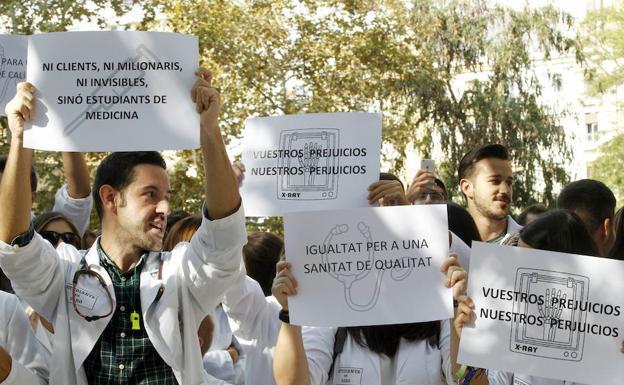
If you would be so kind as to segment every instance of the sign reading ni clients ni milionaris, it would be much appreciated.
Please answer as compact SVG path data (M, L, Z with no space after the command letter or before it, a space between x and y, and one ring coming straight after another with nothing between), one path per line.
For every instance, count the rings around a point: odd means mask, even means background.
M190 98L190 90L195 80L194 74L198 65L198 41L196 37L171 33L124 31L72 32L39 34L29 37L27 79L36 86L38 100L36 118L25 133L25 146L47 150L82 151L176 150L199 147L199 117Z
M465 364L519 374L517 378L530 376L572 381L585 384L624 385L624 373L621 368L624 356L620 351L624 337L624 284L621 278L624 274L624 262L602 258L473 242L470 266L468 295L474 299L475 324L463 328L458 361Z

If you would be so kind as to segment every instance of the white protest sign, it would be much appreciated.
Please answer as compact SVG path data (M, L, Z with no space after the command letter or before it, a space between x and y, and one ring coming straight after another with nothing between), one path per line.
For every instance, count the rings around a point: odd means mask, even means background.
M322 114L291 115L278 117L252 118L247 121L244 135L242 160L246 168L245 178L241 190L247 216L283 215L288 212L351 208L368 206L367 187L372 183L379 180L379 169L381 138L381 115L370 113L328 113Z
M289 298L290 319L293 324L316 326L346 326L392 324L420 322L451 318L453 314L451 290L444 287L445 276L440 271L441 262L448 257L449 246L446 205L421 205L291 213L285 215L285 237L286 257L292 264L292 272L298 283L298 294Z
M171 150L199 147L199 117L190 98L190 90L195 80L194 74L198 66L198 41L196 37L170 33L125 31L108 31L104 32L71 32L34 35L29 38L27 78L37 89L38 102L36 116L31 128L25 132L25 145L32 148L63 151L110 151Z
M624 274L624 262L600 258L473 242L468 293L475 302L475 326L465 326L462 332L458 361L472 366L590 384L624 384L624 373L620 366L624 359L620 349L624 334L624 284L621 278Z
M19 35L0 35L0 116L5 116L5 105L12 99L16 92L16 87L17 83L25 81L26 77L27 51L27 37Z

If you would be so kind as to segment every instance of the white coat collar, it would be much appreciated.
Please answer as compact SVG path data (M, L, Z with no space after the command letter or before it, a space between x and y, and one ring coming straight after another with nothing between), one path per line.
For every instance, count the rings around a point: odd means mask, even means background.
M510 235L514 234L518 232L522 229L523 226L519 225L511 216L507 216L507 225L506 234L510 234Z

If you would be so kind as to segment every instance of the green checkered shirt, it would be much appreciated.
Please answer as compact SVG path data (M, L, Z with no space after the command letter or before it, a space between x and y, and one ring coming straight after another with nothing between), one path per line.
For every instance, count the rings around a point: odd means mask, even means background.
M94 348L84 362L84 366L89 384L105 384L178 385L172 370L163 360L155 349L148 336L143 323L140 298L140 272L145 264L147 254L143 255L135 269L123 274L97 244L101 265L105 268L112 280L117 304L112 318ZM134 311L140 315L140 330L131 330L132 323L129 315Z

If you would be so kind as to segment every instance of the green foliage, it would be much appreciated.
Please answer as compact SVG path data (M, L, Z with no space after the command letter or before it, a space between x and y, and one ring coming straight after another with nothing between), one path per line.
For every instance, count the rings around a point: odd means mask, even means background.
M446 157L439 169L447 186L457 186L456 165L471 146L487 142L499 142L509 146L517 172L516 205L522 207L533 201L554 202L553 190L568 181L564 166L570 156L565 134L557 122L563 112L549 110L541 104L541 85L533 69L533 59L572 55L582 62L578 38L571 32L572 18L551 7L518 11L489 6L486 1L348 2L334 0L293 2L287 1L262 2L254 1L226 2L205 0L192 2L179 1L165 2L164 8L172 30L199 35L204 64L215 69L225 98L224 121L228 135L240 135L246 116L290 113L377 110L384 113L384 142L392 144L397 153L389 158L395 171L401 171L407 150L412 146L428 157L437 149ZM453 79L468 72L477 72L482 75L459 89ZM538 184L544 184L544 191L535 191ZM558 85L558 77L552 76L553 84Z
M170 204L172 210L183 211L190 213L198 213L200 212L204 194L203 182L204 174L201 159L201 153L197 150L185 150L177 153L179 160L173 164L167 161L170 178L171 198Z
M600 156L589 166L589 177L604 182L614 193L618 201L617 207L624 206L624 174L622 171L621 163L624 158L624 134L619 134L611 140L604 144L599 148Z
M546 60L554 56L572 54L581 60L578 41L559 28L572 26L571 17L550 7L534 10L513 11L502 8L489 8L482 3L476 6L462 2L449 2L443 7L430 6L423 10L434 19L427 22L436 30L431 33L438 38L425 44L431 49L432 68L444 69L437 72L434 79L441 87L439 91L423 98L421 94L424 84L414 83L410 89L427 131L438 137L438 143L447 160L441 165L447 186L457 186L456 166L467 150L479 144L497 142L509 147L515 171L514 204L518 207L524 207L532 201L541 201L549 205L554 201L553 191L556 186L568 182L564 167L570 156L565 134L558 122L561 112L550 110L540 103L541 89L540 82L532 67L537 54ZM462 93L456 93L451 79L467 71L478 71L485 75L469 83ZM536 191L535 186L541 182L544 186L543 192ZM422 18L420 14L415 14L411 25Z
M405 1L277 0L207 0L185 1L144 0L135 2L150 12L137 28L156 29L153 14L164 13L167 30L199 36L201 64L213 70L223 97L222 125L228 142L241 136L247 117L313 112L354 111L383 111L383 140L397 151L385 158L397 173L404 167L405 155L412 146L428 158L437 152L445 155L439 170L447 186L457 186L456 165L471 146L487 142L499 142L509 146L517 174L515 192L517 208L533 201L552 202L554 189L568 180L563 168L570 156L565 135L558 123L562 111L551 111L542 105L540 83L532 67L535 58L549 59L562 55L574 55L580 62L583 58L578 40L570 30L571 17L551 7L515 11L490 5L488 1L434 0ZM97 10L85 7L85 2L65 1L47 2L30 0L2 9L5 15L18 15L14 31L62 30L79 18L97 18ZM179 163L170 166L173 195L172 208L195 211L202 192L194 172L201 172L196 151L181 152ZM281 218L249 218L248 228L281 230ZM123 1L95 2L96 7L112 6L119 15L128 9ZM41 6L54 13L44 20L27 15L43 15ZM460 84L455 79L468 73L478 74Z
M588 15L583 24L583 42L585 53L589 62L587 74L590 95L597 95L614 89L624 84L624 4L618 2L610 7L605 7ZM624 157L624 134L620 134L600 147L598 151L601 155L589 167L590 177L601 181L611 188L619 200L618 206L624 205L624 173L621 166L621 161Z
M596 95L624 83L624 50L624 7L619 1L616 5L602 8L589 14L583 23L583 42L585 53L590 62L587 73L590 94Z
M102 28L107 27L109 20L101 14L103 10L113 10L116 16L120 16L130 11L133 5L138 4L143 6L144 17L138 27L150 23L154 20L156 8L150 0L136 0L130 1L116 0L6 0L0 3L0 20L7 30L15 34L32 34L38 32L58 32L65 31L79 21L94 21Z

